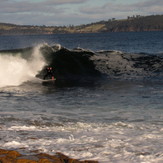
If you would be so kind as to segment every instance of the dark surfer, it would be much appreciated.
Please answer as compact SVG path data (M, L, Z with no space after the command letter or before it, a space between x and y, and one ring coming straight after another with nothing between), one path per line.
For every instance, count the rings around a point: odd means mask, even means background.
M49 80L47 79L55 80L54 76L53 69L52 67L47 67L46 70L46 74L45 74L43 79L46 80L46 79Z

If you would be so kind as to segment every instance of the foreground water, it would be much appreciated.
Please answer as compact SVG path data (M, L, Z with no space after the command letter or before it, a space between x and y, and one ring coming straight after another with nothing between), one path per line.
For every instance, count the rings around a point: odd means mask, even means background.
M76 86L57 87L53 86L43 86L40 81L34 80L24 83L20 80L23 84L15 83L19 86L6 86L0 88L0 144L1 148L10 149L16 149L22 152L33 151L45 152L51 154L57 152L61 152L69 156L83 160L87 159L91 159L97 160L102 163L114 162L127 163L138 163L142 162L151 163L158 163L163 161L163 102L163 97L162 76L156 80L152 78L147 80L143 78L138 80L134 78L128 79L121 78L115 79L99 80L91 84ZM144 44L140 46L136 45L126 48L126 51L134 51L134 46L139 47L138 51L162 56L162 46L157 47L163 43L162 37L158 39L158 33L152 33L152 40L158 40L158 44L151 49L147 46L146 41L149 35L141 33L131 35L127 33L120 33L124 36L121 38L115 34L105 42L109 44L109 40L117 37L115 44L119 45L115 50L125 49L125 45L120 45L120 43L124 37L135 40L135 36L140 41L144 38ZM91 50L103 50L92 46L93 42L100 39L101 37L106 39L105 35L97 34L95 39L87 43ZM35 71L30 71L31 62L27 65L30 75L30 79ZM85 39L90 38L88 34L79 41L85 43ZM76 37L69 42L67 37L67 42L72 45L75 41ZM52 37L55 36L47 36L47 40ZM110 47L105 47L105 49L113 49ZM1 69L1 75L5 71ZM11 72L7 71L6 76ZM123 44L129 44L129 41ZM39 36L33 37L36 39ZM68 35L61 36L61 38ZM99 41L95 43L98 45ZM7 46L6 44L2 46Z

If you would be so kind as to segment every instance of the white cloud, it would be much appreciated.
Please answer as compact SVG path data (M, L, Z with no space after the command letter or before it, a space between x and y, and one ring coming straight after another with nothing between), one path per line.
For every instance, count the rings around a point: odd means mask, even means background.
M46 5L50 5L48 4L53 5L57 5L70 4L78 4L87 2L89 0L47 0L43 3Z
M80 12L83 14L87 14L88 16L93 18L95 17L103 19L112 18L110 17L122 18L136 14L148 15L151 14L163 14L163 1L161 0L154 0L156 1L151 0L147 0L137 3L124 4L117 3L119 4L112 2L106 3L105 5L93 7L84 7L80 8Z
M20 24L45 25L64 25L75 24L73 25L90 23L95 21L106 20L112 18L126 18L127 16L131 16L137 14L143 15L156 14L163 14L163 0L145 0L127 3L124 0L122 4L120 1L106 0L102 2L97 0L34 0L1 0L0 9L0 22L16 23ZM108 2L105 5L104 2Z
M59 6L64 6L66 4L81 4L86 2L89 0L48 0L39 2L37 1L30 1L26 0L22 1L4 0L1 0L0 11L2 13L6 13L23 12L35 12L40 11L38 12L44 11L49 12L58 7Z

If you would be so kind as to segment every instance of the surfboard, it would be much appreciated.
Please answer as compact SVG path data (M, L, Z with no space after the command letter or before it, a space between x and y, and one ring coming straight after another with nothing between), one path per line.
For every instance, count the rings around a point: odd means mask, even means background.
M55 84L56 79L45 79L47 80L42 80L42 84L45 85L51 85Z

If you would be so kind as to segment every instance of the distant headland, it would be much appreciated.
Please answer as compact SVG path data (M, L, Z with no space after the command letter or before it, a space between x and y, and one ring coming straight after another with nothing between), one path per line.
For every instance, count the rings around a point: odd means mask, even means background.
M147 16L135 15L133 16L129 16L125 19L116 20L115 18L110 19L106 21L101 21L93 23L80 25L76 26L72 25L66 26L41 26L23 25L19 25L4 23L0 23L0 35L23 35L44 34L52 34L79 33L91 33L112 32L130 32L151 31L163 31L163 15L153 15Z

